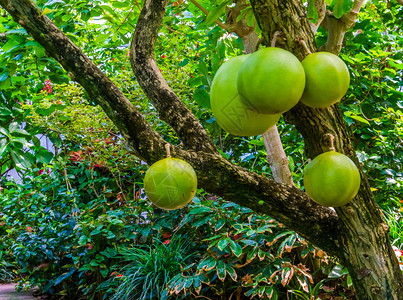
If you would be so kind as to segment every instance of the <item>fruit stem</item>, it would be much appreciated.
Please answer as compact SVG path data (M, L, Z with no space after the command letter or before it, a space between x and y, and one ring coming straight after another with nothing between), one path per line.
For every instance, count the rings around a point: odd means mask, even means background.
M328 133L324 135L324 139L325 141L329 141L329 151L335 151L334 142L335 138L333 134Z
M271 43L271 47L275 47L276 43L278 37L282 35L282 32L278 31L276 31L273 36Z
M308 47L306 43L303 39L300 39L299 42L304 48L307 54L308 55L312 53Z
M170 152L170 145L168 142L166 145L165 143L166 155L167 157L171 157Z

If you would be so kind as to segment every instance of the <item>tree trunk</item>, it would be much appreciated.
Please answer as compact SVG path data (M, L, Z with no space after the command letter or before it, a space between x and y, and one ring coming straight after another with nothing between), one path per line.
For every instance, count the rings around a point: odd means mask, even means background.
M350 204L336 209L340 221L341 249L336 255L348 269L356 291L357 298L362 300L373 299L381 300L390 299L403 299L403 277L389 239L387 224L382 219L381 213L375 202L367 179L360 167L341 113L337 105L324 109L312 109L300 103L286 114L286 119L295 125L304 138L306 151L309 157L313 158L326 150L327 146L324 142L324 135L331 132L336 138L336 150L349 156L360 169L362 181L359 193ZM306 13L302 3L289 0L252 0L251 2L259 25L262 30L266 45L270 44L271 38L276 31L280 31L284 38L277 44L281 47L292 52L301 60L305 57L305 51L299 42L302 38L313 53L316 49L314 38L308 19L304 17Z

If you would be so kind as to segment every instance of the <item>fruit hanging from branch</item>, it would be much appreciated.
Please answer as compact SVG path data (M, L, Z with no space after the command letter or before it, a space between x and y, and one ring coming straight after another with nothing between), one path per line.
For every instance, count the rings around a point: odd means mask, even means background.
M322 153L313 159L304 170L304 177L303 179L306 193L316 202L324 206L333 207L337 207L342 206L350 202L355 196L359 190L361 179L358 169L352 160L345 155L332 150Z
M337 56L328 52L316 52L306 56L302 63L305 71L306 81L305 89L301 99L301 102L308 106L315 108L323 108L328 107L339 101L347 92L350 82L350 76L346 64Z
M149 200L158 207L163 209L170 210L182 208L192 200L196 192L197 186L197 176L192 166L188 163L180 159L169 157L169 150L168 153L168 157L164 159L160 160L155 163L148 169L144 178L144 190Z
M261 134L265 132L279 120L281 114L272 115L262 114L252 107L244 105L238 92L237 85L237 79L239 70L244 62L251 55L244 55L232 58L224 63L217 72L212 83L210 95L211 103L211 107L216 120L221 127L226 131L231 134L239 136L253 136Z
M303 93L305 85L305 74L303 66L295 55L288 51L274 47L267 47L259 50L250 55L240 68L237 80L237 86L242 100L245 105L262 114L280 114L289 110L298 103Z

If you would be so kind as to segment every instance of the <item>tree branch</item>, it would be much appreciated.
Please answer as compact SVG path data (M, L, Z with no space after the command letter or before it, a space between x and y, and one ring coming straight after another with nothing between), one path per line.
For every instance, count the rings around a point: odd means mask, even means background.
M328 34L327 40L325 44L321 46L320 51L324 51L331 52L337 55L339 54L341 49L345 34L347 30L354 26L357 17L362 5L364 4L365 0L355 0L353 6L352 10L344 15L339 19L335 18L333 14L329 11L327 11L326 16L321 25L327 30Z
M204 7L195 0L188 0L192 3L201 11L207 16L209 13ZM216 20L215 23L220 27L227 31L229 31L230 28L231 27L225 24L224 24L218 20Z
M335 212L314 202L302 191L294 187L281 184L235 165L216 154L209 151L187 151L171 146L171 155L186 160L195 168L200 186L210 192L258 212L268 214L289 228L294 230L310 241L331 254L339 253L339 221ZM151 127L118 88L48 19L45 15L41 16L36 6L30 0L0 0L0 4L45 48L48 53L61 63L64 68L73 74L90 95L104 110L128 140L135 153L150 164L165 157L165 142ZM149 15L147 8L154 9L153 3L159 0L147 0L142 14Z
M161 119L167 122L176 132L188 149L199 150L212 153L218 153L214 144L198 120L170 88L159 70L154 58L154 52L155 44L165 11L168 0L161 2L151 2L147 1L140 14L133 37L130 49L130 59L133 71L141 87L144 91L159 113Z
M324 0L309 0L311 1L315 1L315 5L318 15L318 20L315 24L311 22L310 21L310 26L313 33L315 34L317 31L317 30L321 24L324 19L326 15L326 4Z

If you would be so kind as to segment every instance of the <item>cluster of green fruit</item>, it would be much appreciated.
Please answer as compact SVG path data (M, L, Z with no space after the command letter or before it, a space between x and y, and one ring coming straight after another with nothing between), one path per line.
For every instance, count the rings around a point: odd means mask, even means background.
M238 136L252 136L261 134L278 122L281 114L289 110L296 105L299 101L313 108L322 108L330 106L338 101L344 96L348 89L350 81L350 76L347 68L343 61L334 54L326 52L319 52L310 54L301 62L290 52L280 48L271 47L260 50L252 54L235 57L224 63L217 72L211 85L211 105L216 121L225 131Z
M225 130L233 135L244 136L252 136L264 133L279 120L281 114L289 110L300 101L311 107L318 108L328 107L341 99L347 91L350 79L347 67L337 56L326 52L321 52L310 54L301 62L291 53L283 49L271 47L263 49L251 54L233 58L223 64L217 72L211 87L211 106L217 122ZM305 171L304 182L305 188L310 197L320 204L335 207L344 205L351 201L358 191L360 183L360 175L356 166L347 156L333 151L329 151L318 156L309 164ZM169 150L168 157L153 164L146 173L144 180L144 188L148 199L158 207L169 210L183 207L193 199L197 186L197 178L194 169L185 161L169 157Z

